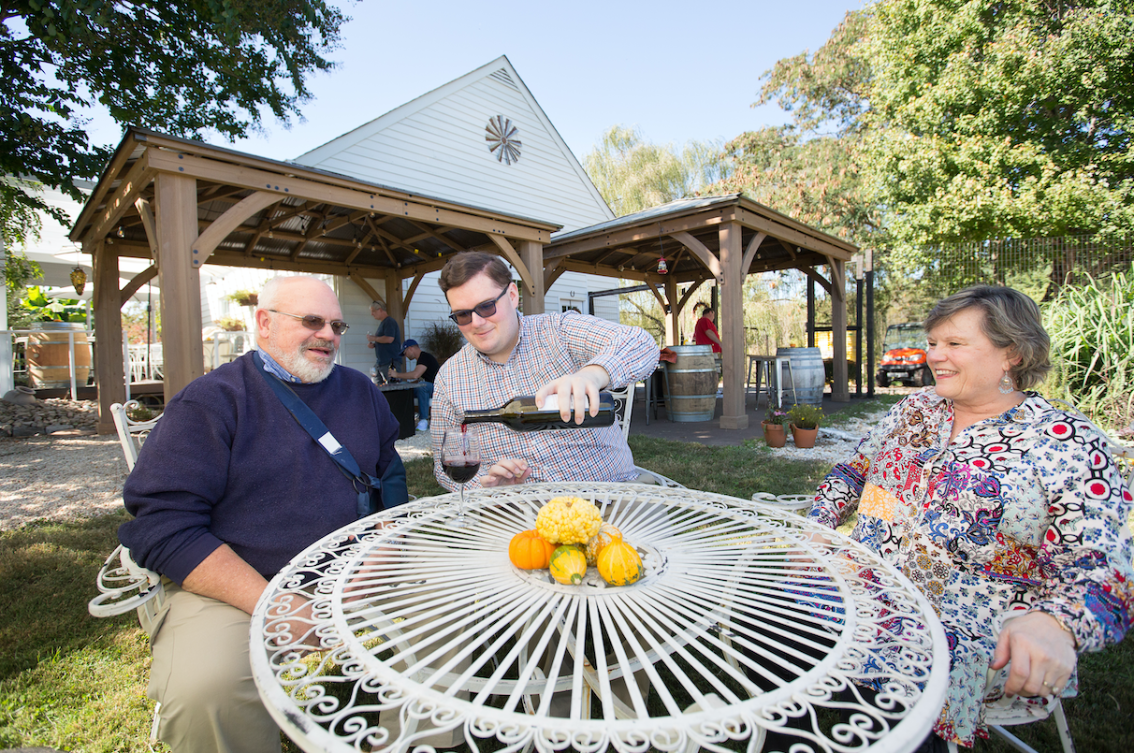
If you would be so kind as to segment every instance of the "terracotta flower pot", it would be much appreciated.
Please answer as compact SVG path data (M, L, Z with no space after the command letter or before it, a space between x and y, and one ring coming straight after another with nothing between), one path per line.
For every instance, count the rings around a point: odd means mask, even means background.
M791 427L793 436L793 440L796 446L800 448L812 448L814 447L818 431L818 427L807 429L801 428L793 424Z
M786 443L786 435L785 428L782 424L772 423L764 421L762 425L767 446L772 447L784 447Z

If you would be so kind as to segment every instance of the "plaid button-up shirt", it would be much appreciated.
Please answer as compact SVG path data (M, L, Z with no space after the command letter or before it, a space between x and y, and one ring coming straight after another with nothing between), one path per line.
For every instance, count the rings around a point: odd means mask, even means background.
M656 367L660 350L651 336L642 329L615 324L598 318L570 312L520 317L520 334L517 346L506 363L495 363L468 344L442 366L435 382L430 425L434 450L435 475L444 487L453 491L458 487L441 470L440 444L444 428L458 426L464 411L498 408L517 396L534 394L545 384L592 364L606 369L612 388L618 388L649 376ZM478 476L468 483L470 488L479 485L488 468L502 458L525 458L531 469L530 481L588 480L593 481L630 481L636 477L632 455L619 426L546 432L518 432L497 423L478 426L482 463Z

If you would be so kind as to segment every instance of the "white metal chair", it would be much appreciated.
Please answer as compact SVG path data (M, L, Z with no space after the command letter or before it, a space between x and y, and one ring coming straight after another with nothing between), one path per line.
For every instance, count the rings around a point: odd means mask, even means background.
M99 594L88 603L88 612L95 617L112 617L135 609L143 629L149 634L164 600L164 591L159 574L139 566L132 558L128 548L118 545L105 561L96 578ZM130 401L125 404L115 403L110 408L129 471L135 467L141 445L160 417L144 421L135 421L129 418L128 411L143 407L136 401ZM160 703L155 710L149 738L152 744L157 741Z
M632 414L634 396L636 388L636 383L632 383L622 388L608 390L614 398L616 418L622 430L624 438L628 438ZM639 479L643 476L652 479L655 484L672 488L685 488L684 486L662 475L636 465L635 470L639 471Z
M777 495L765 492L757 492L750 496L752 500L783 510L794 511L805 514L810 510L815 494Z

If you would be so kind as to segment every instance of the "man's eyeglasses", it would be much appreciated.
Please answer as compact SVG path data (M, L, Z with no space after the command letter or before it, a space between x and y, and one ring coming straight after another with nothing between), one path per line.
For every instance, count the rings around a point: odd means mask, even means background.
M448 317L459 326L468 325L472 320L472 316L474 312L482 318L487 318L495 315L497 307L497 302L509 291L509 286L506 286L502 292L495 298L491 300L482 302L471 309L465 309L452 312Z
M278 313L301 321L306 328L316 331L320 330L328 323L325 318L315 315L310 314L306 315L297 315L270 309L269 311L273 313ZM340 336L348 330L349 326L345 321L339 320L331 320L329 324L334 335Z

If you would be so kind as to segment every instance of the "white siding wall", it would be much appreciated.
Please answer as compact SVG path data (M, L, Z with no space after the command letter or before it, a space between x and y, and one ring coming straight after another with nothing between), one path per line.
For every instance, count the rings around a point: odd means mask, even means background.
M568 231L610 219L610 212L580 177L575 165L543 123L540 113L518 88L490 74L428 104L412 103L297 159L299 163L352 176L373 183L515 215L560 224ZM511 165L498 161L485 140L485 125L496 115L506 116L518 129L522 147L520 159Z

